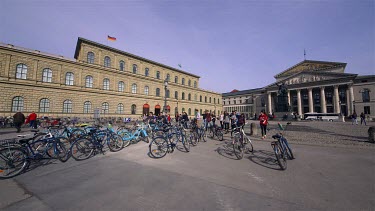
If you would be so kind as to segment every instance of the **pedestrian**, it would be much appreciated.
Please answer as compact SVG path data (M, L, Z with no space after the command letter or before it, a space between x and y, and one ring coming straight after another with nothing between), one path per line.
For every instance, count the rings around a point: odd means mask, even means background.
M231 123L231 130L232 128L231 132L231 136L233 136L233 133L236 127L237 123L236 111L233 111L230 117Z
M230 117L228 112L225 112L224 115L224 128L226 131L226 133L228 133L230 121Z
M210 128L212 123L211 124L212 116L211 115L207 110L206 117L206 130L207 132L209 126Z
M224 115L223 112L221 112L219 120L220 122L221 129L224 129L224 124L223 123L224 119Z
M363 121L366 126L366 124L365 115L363 111L360 115L361 121L361 126L363 123Z
M167 117L168 123L172 122L171 121L171 118L169 113Z
M32 128L36 129L36 123L37 115L33 110L32 112L28 117L29 122L30 122L29 126Z
M352 115L352 125L353 125L355 121L356 125L358 125L357 116L356 112L354 111Z
M264 110L263 109L260 113L259 117L261 130L262 134L262 139L265 139L266 138L266 134L268 122L268 117Z
M17 130L17 133L21 132L21 127L22 125L25 121L25 117L23 113L19 111L17 111L16 114L13 115L13 121L15 126Z

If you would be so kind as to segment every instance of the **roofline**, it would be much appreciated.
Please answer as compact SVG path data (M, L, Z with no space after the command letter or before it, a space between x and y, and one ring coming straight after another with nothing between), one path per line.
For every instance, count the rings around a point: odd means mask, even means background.
M304 60L291 67L285 70L280 73L277 74L273 77L276 78L280 76L280 75L290 70L303 63L307 62L322 63L327 63L336 64L340 66L344 66L344 68L346 67L347 63L337 62L324 61L310 60Z
M233 96L238 95L245 94L249 92L254 92L264 90L264 87L260 88L257 88L253 89L243 90L236 92L234 92L222 93L222 96Z
M81 37L78 37L76 48L74 56L75 59L78 59L78 55L82 42L84 42L102 48L115 52L131 57L137 59L166 68L185 74L195 77L200 78L200 76L189 73L169 66L141 57L124 51L101 44Z

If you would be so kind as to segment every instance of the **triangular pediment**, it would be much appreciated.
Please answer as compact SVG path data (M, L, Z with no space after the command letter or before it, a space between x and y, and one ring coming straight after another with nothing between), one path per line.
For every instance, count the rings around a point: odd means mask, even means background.
M335 62L319 61L307 60L305 60L301 62L276 75L274 76L276 79L280 78L284 78L297 73L304 72L324 72L334 68L341 67L345 68L346 64L346 63Z
M336 80L344 79L348 79L349 80L354 79L357 75L358 74L341 73L321 72L312 72L306 71L304 72L300 72L285 78L282 80L269 85L268 88L275 87L283 83L287 86L308 83L313 83Z

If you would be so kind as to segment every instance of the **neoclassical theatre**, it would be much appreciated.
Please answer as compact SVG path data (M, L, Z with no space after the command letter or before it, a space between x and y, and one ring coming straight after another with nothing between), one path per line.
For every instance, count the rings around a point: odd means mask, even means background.
M355 110L358 115L362 112L368 117L375 118L375 75L360 76L357 74L345 73L346 63L308 60L305 60L274 76L277 82L261 88L238 91L234 90L228 93L223 93L223 102L224 110L229 112L235 110L246 113L249 118L263 109L269 113L274 113L281 112L277 102L278 98L280 85L284 84L287 89L287 103L289 112L295 112L301 114L313 112L320 113L335 113L350 116Z
M38 112L39 116L45 116L60 117L64 116L93 117L94 112L100 112L100 117L132 117L137 118L150 112L158 114L164 111L164 97L168 98L166 109L173 115L184 111L190 115L194 115L195 108L202 112L206 110L218 113L222 111L221 94L199 88L199 76L147 59L95 42L82 38L78 38L74 59L19 47L8 44L0 43L0 97L2 101L0 105L0 116L8 116L19 110L27 114L33 111Z

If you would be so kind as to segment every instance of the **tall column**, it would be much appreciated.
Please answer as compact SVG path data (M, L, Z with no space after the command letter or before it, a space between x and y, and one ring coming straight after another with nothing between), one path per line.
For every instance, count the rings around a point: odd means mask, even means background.
M349 95L350 95L349 86L348 89L346 91L346 106L347 104L346 108L347 116L351 114L351 103Z
M299 88L297 91L297 99L298 113L300 115L302 115L302 108L301 95L301 91Z
M354 95L353 86L352 84L350 85L349 86L349 92L350 100L351 104L350 102L351 108L351 112L348 114L352 114L353 113L355 109L354 106L354 101L353 103L354 99Z
M309 110L310 114L312 112L314 112L313 103L312 88L309 88L308 91L308 96Z
M338 86L336 86L338 85L334 86L334 112L336 113L340 113L341 107L340 109L339 97Z
M269 92L268 95L268 113L271 113L272 111L272 101L271 92Z
M320 90L321 107L321 112L323 113L327 113L326 99L325 96L325 87L321 87Z
M291 99L290 90L288 90L287 93L287 100L288 106L291 106Z

